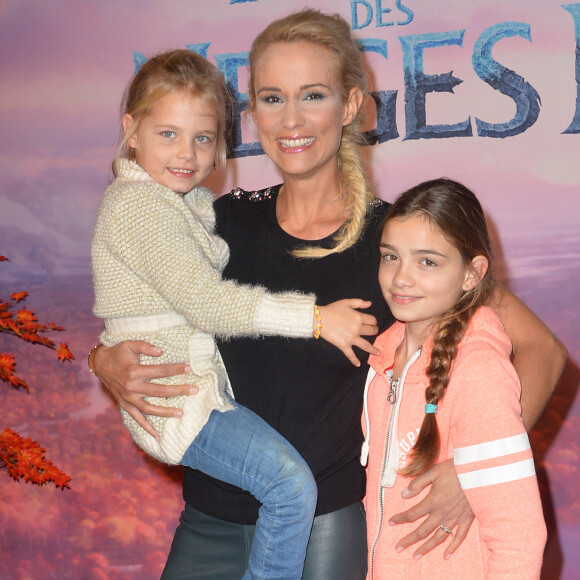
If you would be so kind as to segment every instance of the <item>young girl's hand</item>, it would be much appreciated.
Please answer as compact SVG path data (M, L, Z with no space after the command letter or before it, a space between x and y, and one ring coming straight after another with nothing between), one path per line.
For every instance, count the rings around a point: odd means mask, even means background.
M372 354L380 354L380 351L361 336L375 336L378 332L376 317L362 312L356 309L371 307L371 302L358 299L344 299L319 308L322 324L320 336L341 350L352 364L358 367L361 364L351 347L356 346L362 350Z

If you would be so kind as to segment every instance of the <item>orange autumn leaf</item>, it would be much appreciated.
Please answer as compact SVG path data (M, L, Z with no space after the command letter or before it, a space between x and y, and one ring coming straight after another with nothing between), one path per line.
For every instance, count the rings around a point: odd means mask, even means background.
M12 374L15 368L15 359L13 354L4 353L0 353L0 375L3 373L7 375Z
M48 476L53 483L58 488L64 489L65 487L70 489L69 483L72 478L53 465L51 463L51 466L47 473Z
M28 391L28 386L26 382L14 375L16 364L15 358L13 354L5 353L0 352L0 380L5 382L17 389L23 389Z
M28 295L28 293L24 291L20 291L22 292L16 292L11 295L11 299L15 302L19 302L25 299Z
M74 356L68 348L68 343L60 343L59 347L56 350L57 355L57 359L61 361L70 361L74 360Z
M28 310L24 308L18 311L16 317L17 321L23 324L28 324L32 325L38 321L38 318L34 315L34 311Z

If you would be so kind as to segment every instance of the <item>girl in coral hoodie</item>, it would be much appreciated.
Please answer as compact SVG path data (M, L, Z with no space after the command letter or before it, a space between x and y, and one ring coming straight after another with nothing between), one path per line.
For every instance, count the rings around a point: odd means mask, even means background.
M375 341L382 354L369 357L371 366L365 394L363 464L369 462L366 500L369 556L368 580L438 578L482 579L487 578L539 579L546 534L531 449L521 416L519 378L510 362L511 344L497 315L487 306L494 290L489 239L482 208L473 193L457 182L441 179L420 184L400 196L387 214L382 235L379 280L384 297L398 321ZM401 495L412 477L449 458L453 458L459 480L476 518L463 544L452 558L444 558L444 545L421 557L395 548L400 539L410 532L414 524L389 526L386 514L398 513L409 506ZM443 520L439 526L444 533L454 533Z

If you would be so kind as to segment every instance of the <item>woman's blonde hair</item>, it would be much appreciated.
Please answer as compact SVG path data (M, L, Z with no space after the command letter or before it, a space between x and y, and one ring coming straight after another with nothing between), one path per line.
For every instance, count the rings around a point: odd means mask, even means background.
M336 78L341 87L344 102L346 103L353 88L360 88L365 95L367 87L367 77L363 68L360 50L351 33L348 23L339 14L328 14L312 9L304 9L273 22L262 31L253 42L249 56L250 69L249 90L250 105L254 110L256 102L255 75L259 60L267 48L274 44L306 41L325 48L330 51L336 63ZM360 160L361 131L362 119L360 114L348 125L343 127L341 142L338 154L341 183L341 194L350 210L351 215L335 238L335 245L329 249L318 247L309 247L297 250L293 253L300 257L323 257L330 254L344 251L357 241L363 230L368 209L373 197L368 185Z
M169 94L184 92L189 96L203 100L204 104L216 114L218 121L215 166L218 171L224 170L226 159L226 141L225 136L228 99L223 76L217 68L200 55L188 49L178 49L159 54L146 61L130 82L125 91L121 108L121 116L128 114L133 118L133 122L126 132L121 132L120 141L113 164L113 175L117 175L118 162L122 157L136 162L135 151L128 144L153 104Z
M384 223L395 218L406 218L418 215L424 217L434 227L459 251L464 264L469 265L476 256L484 256L488 263L487 270L479 282L462 293L455 305L440 317L434 337L430 364L427 371L429 384L425 392L426 403L437 405L444 397L449 381L451 366L457 354L458 346L471 319L479 307L488 303L493 295L495 284L492 272L492 255L488 231L482 207L473 192L459 182L442 178L421 183L400 195L389 210ZM427 413L425 417L416 442L411 453L411 462L399 472L405 476L416 476L436 463L440 450L440 439L435 413Z

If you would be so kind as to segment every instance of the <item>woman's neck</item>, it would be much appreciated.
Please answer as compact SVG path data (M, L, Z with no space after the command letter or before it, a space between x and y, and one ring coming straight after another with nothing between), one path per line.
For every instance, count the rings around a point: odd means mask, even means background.
M307 240L316 240L324 238L338 230L349 217L350 212L340 190L340 177L335 170L334 175L307 178L301 177L286 176L278 197L276 208L277 219L281 228L289 234L297 238Z

